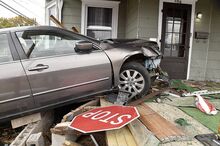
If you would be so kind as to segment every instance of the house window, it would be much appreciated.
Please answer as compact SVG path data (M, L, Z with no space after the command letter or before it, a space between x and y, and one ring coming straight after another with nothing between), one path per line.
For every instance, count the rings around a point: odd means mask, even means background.
M118 17L118 8L119 2L115 1L111 1L97 0L96 1L82 0L82 26L81 33L88 36L98 39L104 39L113 38L117 38Z

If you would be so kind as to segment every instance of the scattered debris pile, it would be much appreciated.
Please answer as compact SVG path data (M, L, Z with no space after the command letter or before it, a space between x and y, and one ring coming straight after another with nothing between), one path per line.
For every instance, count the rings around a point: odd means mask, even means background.
M87 103L72 111L64 116L62 122L58 124L53 128L51 129L52 137L52 145L55 146L62 145L64 142L66 145L70 144L85 145L106 146L104 145L115 146L119 145L128 146L136 146L157 145L160 143L164 143L174 141L182 140L186 140L187 138L184 132L180 129L179 129L174 125L162 117L148 106L142 103L143 98L130 103L131 105L136 106L138 111L140 115L139 119L134 120L127 125L119 129L111 130L102 132L88 133L82 133L72 129L69 126L73 118L77 115L82 113L86 114L86 111L99 107L107 106L111 106L114 108L113 104L105 100L105 98L100 99L91 101ZM97 133L100 136L97 139ZM98 116L104 116L103 114Z
M219 125L220 117L217 112L220 108L220 83L189 81L174 80L170 82L170 86L160 81L156 81L148 95L139 99L129 101L125 98L126 94L115 94L98 97L93 100L86 103L64 115L61 121L50 129L51 135L50 141L52 146L129 146L148 146L161 145L165 146L170 143L177 145L184 144L179 142L184 142L185 146L191 143L191 145L201 145L196 139L202 142L204 141L203 135L199 136L199 134L208 134L212 133L211 138L215 138L214 134L217 133L217 126ZM125 124L119 128L110 129L104 129L93 132L88 132L82 131L76 128L70 127L73 120L80 115L86 117L85 115L94 114L90 120L102 120L102 122L108 122L118 116L117 120L113 120L111 124L119 123L127 119L131 118L129 114L125 114L120 117L120 113L106 117L110 111L100 112L99 107L107 107L111 106L112 110L114 110L116 104L120 106L130 106L135 107L139 115L138 117ZM204 99L202 103L196 99L201 96ZM210 112L217 111L212 116L207 113L210 108ZM95 113L91 113L91 109L95 111L97 109ZM93 126L101 126L93 124L89 123ZM219 142L218 138L214 141ZM201 128L202 124L206 126ZM171 106L173 109L168 110ZM184 114L188 116L180 116ZM105 116L105 119L100 118ZM195 122L196 120L201 123ZM212 143L213 143L213 139L211 139ZM198 118L197 116L201 114Z

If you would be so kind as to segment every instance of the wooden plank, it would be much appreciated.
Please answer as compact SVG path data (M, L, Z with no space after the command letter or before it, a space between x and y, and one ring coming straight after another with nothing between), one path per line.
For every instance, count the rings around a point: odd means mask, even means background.
M62 23L58 20L52 15L49 16L51 17L49 17L51 21L57 25L57 27L64 28L66 28L62 25L64 24L60 24Z
M124 137L125 137L126 142L128 146L133 146L137 145L135 140L128 127L127 125L126 127L125 127L122 129Z
M155 146L159 144L160 142L154 135L151 131L149 131L139 120L135 120L128 125L128 126L138 146Z
M106 133L106 139L108 146L119 146L116 138L115 131L109 131L107 132Z
M51 21L57 25L57 27L59 27L65 29L66 29L61 22L52 15L49 16L51 17L49 17ZM78 33L79 33L79 32L75 26L73 26L72 29L73 32Z
M133 136L127 126L125 126L120 129L108 131L106 131L106 137L107 145L110 146L137 146L137 145ZM108 102L102 98L101 97L100 102L101 106L110 106L113 104L109 102Z
M148 106L145 104L143 103L137 107L139 111L140 115L140 119L145 126L152 132L153 132L158 139L163 142L167 142L172 141L180 139L178 138L185 135L184 132L183 132L174 125L161 116L155 112Z
M118 146L122 145L120 146L128 146L128 145L123 132L125 128L124 126L123 128L115 130L114 131L115 135L118 145ZM108 145L111 146L110 142ZM107 132L108 134L108 131Z

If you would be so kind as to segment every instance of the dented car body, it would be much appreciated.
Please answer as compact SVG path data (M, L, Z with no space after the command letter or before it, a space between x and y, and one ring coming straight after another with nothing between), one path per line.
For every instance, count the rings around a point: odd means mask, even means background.
M130 93L130 97L142 96L148 92L151 84L150 78L158 75L157 70L159 67L161 56L157 43L149 41L134 39L111 39L98 41L94 39L63 29L55 27L43 26L27 27L0 29L0 116L0 120L4 120L30 113L86 99L97 94L103 94L117 88L121 90Z

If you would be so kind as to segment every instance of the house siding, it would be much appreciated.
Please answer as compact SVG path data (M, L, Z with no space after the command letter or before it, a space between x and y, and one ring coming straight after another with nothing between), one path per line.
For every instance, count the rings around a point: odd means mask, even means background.
M67 29L71 29L74 25L80 33L81 29L81 9L82 5L81 0L64 0L63 8L62 13L62 22Z
M207 60L206 75L206 80L211 80L220 81L220 44L220 28L219 30L220 22L220 1L218 0L212 0L213 4L211 13L211 17L210 34L210 40L208 54Z
M202 12L203 16L201 20L200 21L196 20L195 21L195 32L208 32L209 34L209 39L205 40L201 40L195 39L193 41L192 55L191 60L190 74L190 78L188 79L199 80L207 80L220 81L220 63L219 65L220 57L220 47L219 49L220 43L220 31L219 27L220 23L220 2L217 0L198 0L196 4L196 13L198 12Z
M189 79L198 80L204 80L206 75L207 54L208 53L209 45L209 39L207 40L195 39L194 37L193 41L191 58L191 62ZM209 34L210 28L210 24L211 20L210 16L212 4L212 2L208 0L199 0L198 2L197 0L195 14L199 13L197 12L202 12L203 16L201 20L195 20L194 25L194 31L197 32L208 32Z
M157 38L158 32L158 24L159 0L141 0L139 6L139 17L138 36L139 38L149 40L149 38Z
M126 8L127 4L127 0L121 0L119 6L119 14L118 18L119 16L118 21L118 38L125 38L125 34L126 28L125 29L126 21L126 14L127 6Z
M138 7L137 0L127 0L126 18L125 31L125 37L128 38L136 38L137 36L138 20Z

